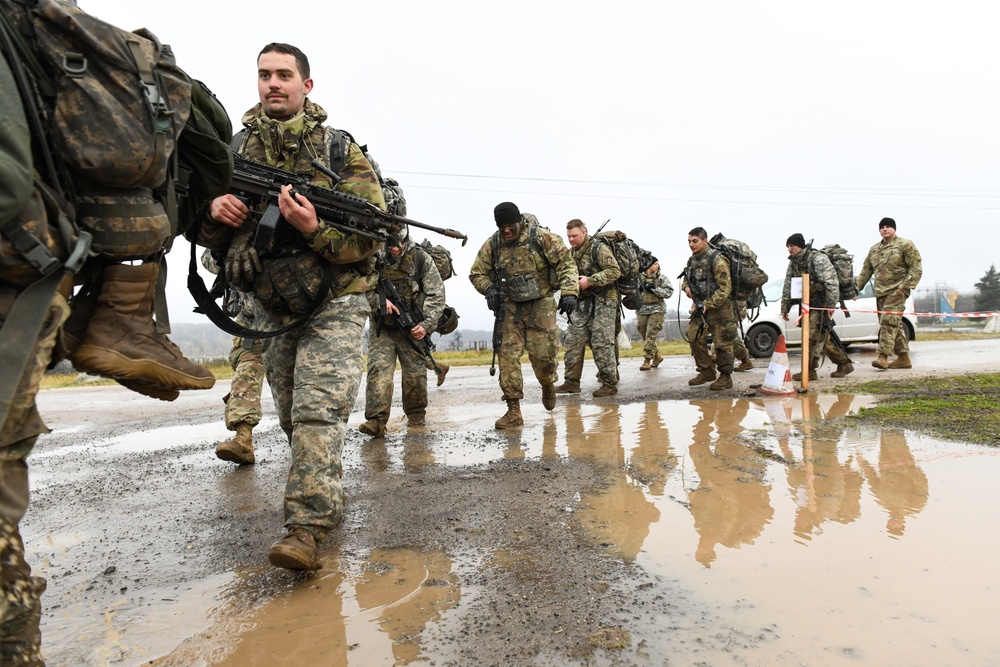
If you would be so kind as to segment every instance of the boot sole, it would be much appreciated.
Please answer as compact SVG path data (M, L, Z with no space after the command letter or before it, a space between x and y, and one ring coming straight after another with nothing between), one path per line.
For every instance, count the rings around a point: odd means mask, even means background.
M195 376L150 360L135 360L108 349L82 344L70 358L75 368L80 371L91 373L118 380L138 381L157 385L161 390L178 389L211 389L217 379L206 369L207 376Z
M216 449L216 457L224 461L235 463L239 465L248 465L255 464L255 457L252 455L248 458L238 453L226 450L222 450Z
M300 550L283 546L285 545L279 545L271 548L268 555L269 562L276 567L292 570L312 571L320 569L320 565L314 558L310 558Z

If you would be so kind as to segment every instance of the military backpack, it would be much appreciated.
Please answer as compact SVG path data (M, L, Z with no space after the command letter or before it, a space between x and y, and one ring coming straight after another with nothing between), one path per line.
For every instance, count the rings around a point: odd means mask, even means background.
M840 307L846 311L846 300L854 299L860 294L857 288L853 262L853 255L838 244L830 244L816 251L827 256L836 271L838 279L840 296Z
M641 301L638 297L640 290L639 286L642 273L657 261L650 251L643 249L623 232L618 230L604 231L599 230L594 236L591 246L591 255L592 261L596 266L597 262L598 245L602 243L610 246L621 271L621 275L616 282L616 287L622 298L622 303L627 309L636 310L641 305Z
M729 263L732 280L732 294L734 299L738 301L745 301L748 311L757 309L765 303L762 288L768 279L767 275L760 267L757 262L757 256L746 243L735 239L726 238L722 233L718 233L709 240L710 246L724 256ZM750 316L751 321L756 317Z

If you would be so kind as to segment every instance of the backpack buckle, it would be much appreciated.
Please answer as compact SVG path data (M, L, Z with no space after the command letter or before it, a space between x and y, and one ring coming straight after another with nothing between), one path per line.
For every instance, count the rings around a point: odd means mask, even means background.
M71 77L78 78L84 76L88 68L88 62L86 57L82 53L66 52L63 56L61 66L66 75Z

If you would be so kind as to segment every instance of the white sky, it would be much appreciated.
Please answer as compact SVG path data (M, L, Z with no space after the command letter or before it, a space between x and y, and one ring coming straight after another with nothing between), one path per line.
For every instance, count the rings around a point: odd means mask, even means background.
M783 241L796 231L820 245L840 243L861 259L878 238L877 223L884 215L897 219L899 235L914 240L925 259L921 289L944 283L967 293L998 258L1000 243L1000 43L996 38L1000 6L992 2L757 2L593 1L419 2L264 2L78 0L82 8L123 28L147 27L174 48L180 66L214 90L235 122L256 102L256 55L271 40L299 45L310 58L315 87L310 96L330 113L330 124L347 130L368 147L386 175L398 178L406 193L410 218L469 235L468 245L437 236L453 252L458 275L447 282L448 301L459 309L462 328L490 328L492 315L466 278L475 253L494 228L492 208L509 199L562 235L570 218L623 230L659 257L666 274L676 276L687 261L686 232L696 226L749 242L772 278L783 276L787 258ZM169 297L173 322L202 321L184 287L188 245L179 241L171 255Z

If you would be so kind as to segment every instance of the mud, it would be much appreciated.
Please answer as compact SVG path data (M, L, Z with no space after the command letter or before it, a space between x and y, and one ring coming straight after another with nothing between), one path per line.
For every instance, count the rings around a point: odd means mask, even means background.
M736 387L722 397L685 386L691 360L671 356L654 372L638 373L638 360L623 360L621 393L611 399L591 399L596 379L584 377L584 394L561 399L553 414L543 411L538 386L528 385L524 429L505 434L491 428L504 406L486 368L453 368L444 386L431 389L430 428L408 429L395 413L387 439L372 441L356 431L363 418L355 412L344 453L347 514L341 527L322 547L323 570L312 576L275 570L266 561L267 547L282 534L281 502L288 450L271 411L255 432L258 464L240 469L213 458L213 442L224 437L220 405L229 383L164 404L113 387L46 391L39 402L53 433L42 438L31 459L32 504L23 526L30 562L50 583L44 598L43 641L49 665L230 664L437 665L785 664L921 657L928 636L942 645L940 665L960 656L985 665L1000 647L985 626L963 624L944 593L958 590L986 619L992 574L979 590L968 581L987 564L948 556L941 541L954 542L962 554L996 553L987 530L949 527L955 513L971 520L973 508L945 501L963 488L978 488L999 458L919 437L887 441L879 431L845 431L808 421L854 411L865 398L810 395L783 402L740 399L765 371L734 375ZM1000 369L1000 345L996 341L945 344L916 342L912 375ZM855 377L876 376L863 347ZM886 638L912 646L900 654L878 648ZM976 361L973 369L939 362L953 356ZM803 589L821 603L801 604ZM922 492L915 467L930 481ZM964 566L970 576L955 578L954 568Z

